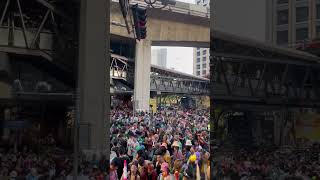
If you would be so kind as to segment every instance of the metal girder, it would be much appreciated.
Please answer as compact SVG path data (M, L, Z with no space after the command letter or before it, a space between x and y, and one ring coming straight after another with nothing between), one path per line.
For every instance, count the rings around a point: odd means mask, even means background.
M209 81L200 81L184 79L175 78L175 77L155 76L151 76L151 80L150 85L151 91L160 91L164 93L186 94L199 95L208 94L209 90L207 89Z
M317 85L320 83L320 66L311 66L308 64L283 64L283 62L274 63L276 61L261 61L263 62L255 61L247 61L247 59L238 59L235 62L234 59L216 56L214 56L212 60L217 62L216 66L227 67L231 64L240 68L236 69L227 69L216 67L213 68L213 74L221 74L225 77L226 72L231 70L233 72L222 79L216 77L212 77L212 87L213 95L215 100L227 102L227 101L234 102L232 101L247 103L283 104L291 106L320 106L319 89ZM259 69L259 73L262 69L262 74L258 73L258 69L248 67L255 67L256 64L264 67ZM230 79L234 80L233 86L230 91L229 85ZM239 78L243 83L239 84ZM299 75L302 78L298 78Z
M180 78L188 79L201 80L206 80L203 78L199 77L184 73L169 69L158 66L152 65L151 68L151 72L155 74L161 75L162 76L166 76Z
M51 55L43 51L35 49L30 49L15 47L0 46L0 52L5 52L15 54L22 55L37 56L42 57L49 61L52 61L53 59Z
M0 21L0 25L1 27L5 16L7 12L8 7L10 3L10 0L7 0L5 6L5 7L1 15Z
M4 8L0 18L0 28L9 31L9 32L1 36L8 36L8 38L1 37L4 39L8 39L8 41L1 44L9 47L22 47L28 49L39 49L49 51L55 51L52 46L49 42L53 40L54 37L57 37L61 48L66 47L60 42L65 41L62 43L69 44L75 45L70 43L68 39L59 36L62 34L58 32L58 26L54 16L57 15L61 16L61 22L70 24L71 23L75 23L68 16L56 7L50 3L45 0L36 0L40 5L41 10L37 9L40 12L47 12L44 14L37 14L35 15L30 4L20 0L16 0L15 7L13 8L7 8L14 4L14 0L7 0ZM20 40L18 36L20 32L23 34L24 45L18 43ZM7 16L9 21L6 26L2 26L4 21ZM11 18L10 15L19 15L20 19ZM49 23L49 19L52 26L48 27L44 29L46 24ZM41 44L41 48L37 46ZM51 18L47 18L50 16ZM74 34L73 32L70 33Z

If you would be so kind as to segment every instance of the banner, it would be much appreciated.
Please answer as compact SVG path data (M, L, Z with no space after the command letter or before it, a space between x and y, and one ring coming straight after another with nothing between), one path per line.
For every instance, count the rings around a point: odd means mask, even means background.
M151 107L152 113L156 113L157 111L157 102L155 98L151 99L150 100L150 106L153 106Z

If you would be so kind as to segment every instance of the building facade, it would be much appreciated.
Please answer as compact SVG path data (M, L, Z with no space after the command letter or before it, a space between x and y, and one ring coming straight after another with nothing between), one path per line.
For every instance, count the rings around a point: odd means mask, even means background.
M152 52L151 63L155 65L163 67L167 67L167 50L166 48L162 48L160 49L153 49Z
M209 56L209 49L207 48L194 48L193 69L193 74L196 76L203 77L209 74L210 73L209 68L210 59Z
M210 54L210 49L208 48L194 48L193 56L193 75L201 77L203 77L209 74L210 72L209 68L210 60L209 56ZM210 0L196 0L196 4L202 6L209 7L210 3Z
M309 41L314 39L320 36L320 0L272 0L270 5L273 16L273 21L272 25L273 31L272 37L273 41L279 45L292 47L304 41Z
M272 43L287 47L292 47L304 41L312 40L320 36L320 0L261 0L257 1L247 0L236 1L232 0L214 0L214 18L213 29L251 39L258 41Z

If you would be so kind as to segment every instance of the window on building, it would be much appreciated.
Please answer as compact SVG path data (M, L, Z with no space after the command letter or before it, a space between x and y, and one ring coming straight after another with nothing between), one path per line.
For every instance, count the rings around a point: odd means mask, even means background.
M280 4L284 4L288 3L288 0L278 0L277 3Z
M202 64L202 68L206 68L207 67L206 64Z
M203 56L202 61L205 62L207 58L205 56L204 58Z
M320 26L317 26L316 29L316 37L319 38L320 38Z
M200 58L197 58L197 63L201 62L200 61Z
M277 44L281 45L285 45L288 44L288 30L284 30L286 31L278 31L277 34Z
M200 76L200 71L197 71L197 76Z
M282 11L278 11L278 15L277 20L278 18L277 22L279 26L280 25L288 24L288 10L280 10Z
M197 54L197 56L200 56L200 51L198 51Z
M296 32L296 41L300 41L308 39L308 28L299 28L301 29L297 29Z
M202 73L202 75L206 75L206 70L203 70Z
M207 51L206 49L204 50L203 51L203 55L206 55Z
M308 7L297 7L296 10L296 22L303 22L308 20L308 14L309 16Z
M316 18L319 19L320 19L320 5L319 3L316 7Z
M198 64L197 67L197 69L200 69L200 64Z

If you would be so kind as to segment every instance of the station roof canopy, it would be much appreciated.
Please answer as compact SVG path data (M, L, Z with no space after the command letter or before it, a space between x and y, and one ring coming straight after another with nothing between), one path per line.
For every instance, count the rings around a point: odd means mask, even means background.
M307 64L320 64L320 59L319 57L306 52L301 51L282 47L269 43L260 42L258 41L219 31L212 31L211 34L211 56L218 56L243 59L257 61L266 61L275 63L279 63L300 64L306 65Z

